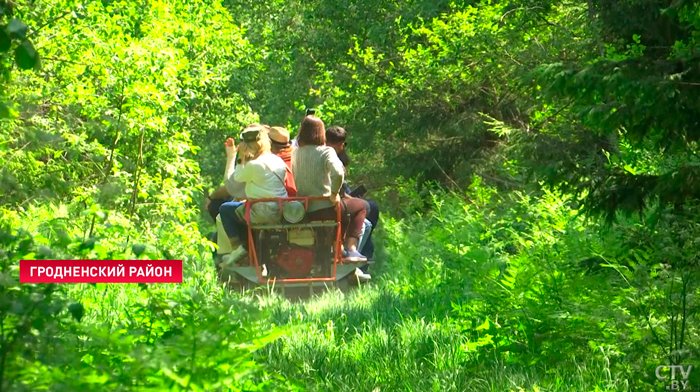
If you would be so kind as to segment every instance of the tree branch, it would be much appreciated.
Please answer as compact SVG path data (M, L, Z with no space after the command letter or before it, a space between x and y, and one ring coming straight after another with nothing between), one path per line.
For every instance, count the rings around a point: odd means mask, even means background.
M27 37L31 37L37 33L43 28L50 24L59 20L74 12L73 10L69 10L54 18L52 19L51 19L35 28L33 28L31 33L27 35L29 36Z

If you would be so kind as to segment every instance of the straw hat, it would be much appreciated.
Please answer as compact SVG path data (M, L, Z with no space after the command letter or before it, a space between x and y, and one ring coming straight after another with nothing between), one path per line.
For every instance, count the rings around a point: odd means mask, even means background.
M290 133L284 128L275 126L270 128L269 135L270 140L277 144L282 145L290 145Z

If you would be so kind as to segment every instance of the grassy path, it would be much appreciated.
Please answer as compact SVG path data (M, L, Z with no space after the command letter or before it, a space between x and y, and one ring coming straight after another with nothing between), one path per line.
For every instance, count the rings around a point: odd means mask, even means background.
M466 341L445 314L431 314L429 301L407 296L391 288L390 282L381 281L345 295L338 292L331 292L307 301L293 304L286 300L267 297L265 307L271 311L271 319L275 324L290 326L292 332L263 350L260 360L276 371L292 379L303 380L312 390L343 391L585 391L606 390L595 387L605 381L605 370L603 366L578 364L576 372L525 366L521 364L506 364L480 357L466 349ZM432 297L439 300L439 293L429 293Z

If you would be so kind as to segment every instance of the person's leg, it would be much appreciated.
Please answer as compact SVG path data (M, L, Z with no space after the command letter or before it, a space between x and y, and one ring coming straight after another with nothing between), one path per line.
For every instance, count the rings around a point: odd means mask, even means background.
M370 208L368 213L366 219L368 219L372 225L373 229L376 228L379 222L379 210L378 206L376 202L371 200L367 202Z
M245 233L241 232L241 222L235 210L244 203L237 201L233 201L231 202L226 202L221 204L219 211L224 229L228 237L233 239L242 240Z
M346 247L347 255L346 259L352 261L363 261L367 259L357 251L357 247L360 235L364 226L364 222L367 211L365 202L359 199L349 198L343 200L343 204L345 213L350 216L350 221L348 225L346 237Z
M342 233L347 239L345 250L343 253L343 260L353 262L365 261L367 259L356 250L357 244L357 236L364 226L364 218L366 215L366 205L361 199L343 199L340 204L341 209L341 217L345 217L348 213L350 216L350 223L344 218L341 227ZM320 220L335 220L337 216L337 210L333 207L322 210L314 211L307 214L307 221ZM357 268L355 272L355 276L358 281L366 281L372 278L370 275ZM357 224L359 220L359 227Z
M363 259L369 260L369 256L374 255L374 244L372 244L372 232L373 230L372 223L369 219L370 215L373 213L371 203L363 199L357 199L362 201L365 205L366 217L363 223L364 223L361 237L357 249ZM355 276L359 282L365 282L373 278L371 275L367 273L367 269L368 265L363 266L365 267L355 269ZM372 253L367 254L368 245L370 245L369 249ZM360 259L355 259L358 261L364 261ZM375 211L378 211L378 208L374 208Z
M222 224L231 244L233 250L231 254L234 260L242 255L245 251L245 247L247 228L246 224L238 216L235 211L239 207L244 203L240 202L234 201L232 202L227 202L222 204L219 210Z
M212 199L208 207L208 211L214 222L216 222L216 218L219 213L219 212L221 205L232 200L232 196L228 198Z
M360 236L359 241L357 248L358 252L363 253L363 249L365 248L367 241L368 240L372 229L372 225L368 219L365 219L364 222L362 231Z
M366 237L368 237L365 244L361 250L361 253L369 260L373 260L374 249L375 249L373 241L371 237L371 231L370 234Z
M371 228L364 245L361 250L363 255L369 259L373 259L374 251L375 247L372 239L372 235L374 230L378 226L379 220L379 210L378 206L376 202L371 200L366 202L370 205L370 209L367 215L367 220L369 220L371 224Z

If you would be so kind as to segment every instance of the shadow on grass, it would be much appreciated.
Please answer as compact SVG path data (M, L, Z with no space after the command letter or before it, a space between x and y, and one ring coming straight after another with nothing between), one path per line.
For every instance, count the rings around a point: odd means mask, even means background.
M274 323L291 325L293 332L267 347L261 354L261 358L271 369L291 378L306 382L310 390L343 391L578 391L602 390L626 390L605 377L605 368L598 364L578 364L574 367L546 372L541 368L510 364L478 357L476 352L467 350L465 339L443 314L435 314L426 301L430 297L440 298L445 294L438 288L409 297L380 286L369 286L346 296L336 292L299 304L280 301L269 305Z
M273 323L290 327L292 332L268 346L259 353L259 361L267 364L269 370L279 372L287 377L306 383L308 390L382 392L387 391L594 391L628 390L625 383L611 378L604 365L595 362L570 364L564 368L547 369L543 367L524 364L503 364L500 359L481 357L478 352L467 349L466 338L450 320L451 298L464 298L463 287L453 281L444 286L401 287L381 279L381 275L390 277L393 271L389 265L379 264L372 273L379 281L344 295L336 291L299 303L292 303L281 298L269 297L264 298Z

